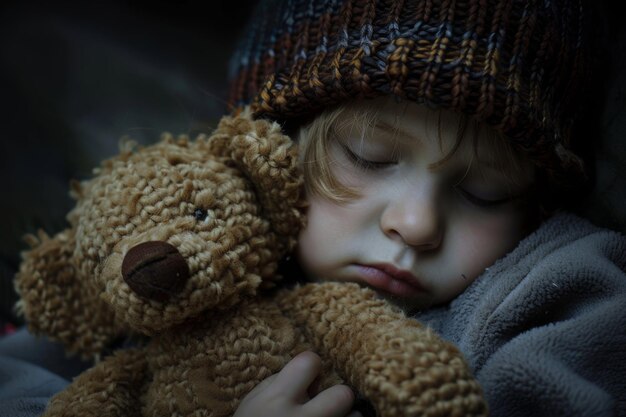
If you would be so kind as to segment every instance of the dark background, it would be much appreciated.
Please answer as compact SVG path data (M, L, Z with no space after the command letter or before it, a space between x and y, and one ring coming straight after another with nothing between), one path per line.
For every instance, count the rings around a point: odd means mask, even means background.
M250 0L224 1L156 1L48 2L30 0L3 4L0 9L0 170L2 189L0 193L0 334L3 322L18 322L11 308L15 299L11 279L19 263L19 252L27 247L20 238L43 227L50 235L65 228L65 215L73 205L68 193L68 179L87 177L100 160L116 153L120 138L128 136L142 143L155 142L162 131L195 134L201 131L210 132L226 109L228 59L254 3Z
M52 235L65 227L65 216L73 204L69 197L69 178L85 179L102 159L117 153L119 139L128 136L142 143L155 142L162 131L194 135L199 132L210 132L226 109L228 59L252 10L253 0L155 1L51 2L28 0L0 5L0 171L2 188L0 194L0 335L5 322L20 324L12 309L15 299L11 280L19 264L19 252L27 248L21 237L42 228ZM595 223L626 231L626 25L622 25L624 14L605 0L608 7L605 20L607 37L598 40L598 47L607 49L610 61L599 63L601 71L587 81L603 97L597 108L600 116L599 128L588 135L597 149L597 188L585 211Z

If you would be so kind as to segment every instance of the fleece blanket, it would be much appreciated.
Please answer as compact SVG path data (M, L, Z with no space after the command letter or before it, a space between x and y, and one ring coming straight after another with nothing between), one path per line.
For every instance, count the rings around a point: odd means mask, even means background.
M519 244L514 250L485 271L464 293L448 305L414 315L447 339L457 344L466 356L485 392L492 416L551 416L626 416L626 238L619 233L601 229L574 215L562 213L551 218Z
M547 221L536 231L521 242L518 247L487 270L461 295L448 305L416 314L417 318L457 345L464 353L485 391L491 417L626 416L626 238L618 233L598 228L574 215L560 214ZM68 383L59 370L67 370L67 360L58 348L46 347L35 355L37 360L23 355L33 350L19 347L33 346L33 342L21 342L18 334L0 341L0 416L35 416L40 414L50 396L62 389ZM40 365L41 358L48 358L47 363Z
M93 364L83 361L77 357L67 357L62 345L32 335L23 328L13 334L0 338L0 417L34 417L42 414L50 398L67 386L72 378Z

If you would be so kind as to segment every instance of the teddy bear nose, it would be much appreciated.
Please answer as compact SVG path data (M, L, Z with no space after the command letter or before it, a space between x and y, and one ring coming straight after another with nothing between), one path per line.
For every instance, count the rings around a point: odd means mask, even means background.
M161 302L167 301L171 297L181 291L190 275L187 263L178 250L172 245L162 241L149 241L137 245L131 248L124 257L122 264L122 274L125 281L134 292L141 297Z

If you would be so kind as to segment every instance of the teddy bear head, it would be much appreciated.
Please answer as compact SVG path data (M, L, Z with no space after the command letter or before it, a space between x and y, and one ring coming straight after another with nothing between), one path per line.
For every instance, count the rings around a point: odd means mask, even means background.
M226 309L263 288L275 285L277 264L295 245L297 234L304 222L302 187L295 146L290 139L282 134L277 124L251 118L246 114L235 117L224 117L211 137L201 136L192 141L184 137L175 139L168 134L156 145L126 149L119 155L103 163L92 179L74 185L73 194L78 203L68 216L73 234L71 257L76 282L83 290L72 291L73 298L51 308L61 308L65 304L81 305L84 311L106 308L110 310L116 334L122 328L151 335L212 309Z

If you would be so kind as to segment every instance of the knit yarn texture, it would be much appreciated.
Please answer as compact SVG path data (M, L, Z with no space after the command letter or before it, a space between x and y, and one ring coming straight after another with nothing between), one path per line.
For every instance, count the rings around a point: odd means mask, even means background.
M224 117L211 137L201 136L193 140L165 136L161 142L144 148L130 147L98 168L93 178L73 187L77 205L69 216L70 228L51 237L43 233L30 239L33 249L26 251L16 280L21 309L32 331L59 340L70 351L97 358L119 337L143 335L132 348L118 347L50 400L45 417L126 416L231 417L244 397L263 380L279 372L297 353L313 349L322 359L320 390L344 382L368 400L379 417L487 416L487 407L480 386L457 347L376 296L376 292L353 283L313 283L293 288L270 289L278 281L277 264L294 246L298 232L304 226L302 180L294 142L282 133L279 124L250 118L249 112L235 117Z
M494 127L531 156L534 162L548 172L548 177L557 184L574 183L584 176L581 160L570 149L571 128L578 111L578 90L588 71L586 56L586 15L582 0L262 0L231 63L230 74L232 79L231 102L235 108L251 102L256 115L287 122L308 115L351 98L369 98L381 95L390 95L438 108L463 112Z
M72 194L78 203L68 215L69 227L51 238L44 232L27 238L32 248L25 252L16 279L16 289L21 297L17 308L25 315L31 332L46 334L65 345L69 351L94 358L116 339L132 332L150 335L171 327L212 308L224 309L239 302L240 298L255 293L258 288L270 288L278 278L276 271L278 262L295 245L297 233L304 224L302 187L302 179L297 168L297 153L292 141L281 133L278 125L241 116L236 119L225 118L211 138L201 134L196 140L164 134L159 143L143 148L127 143L120 154L104 162L94 172L94 177L80 183L74 181ZM161 242L171 249L171 253L153 253L138 265L145 266L149 295L160 289L159 298L140 296L123 275L123 264L131 250L146 242ZM177 291L172 290L171 275L186 272L188 276ZM174 252L184 266L168 270L170 254Z

